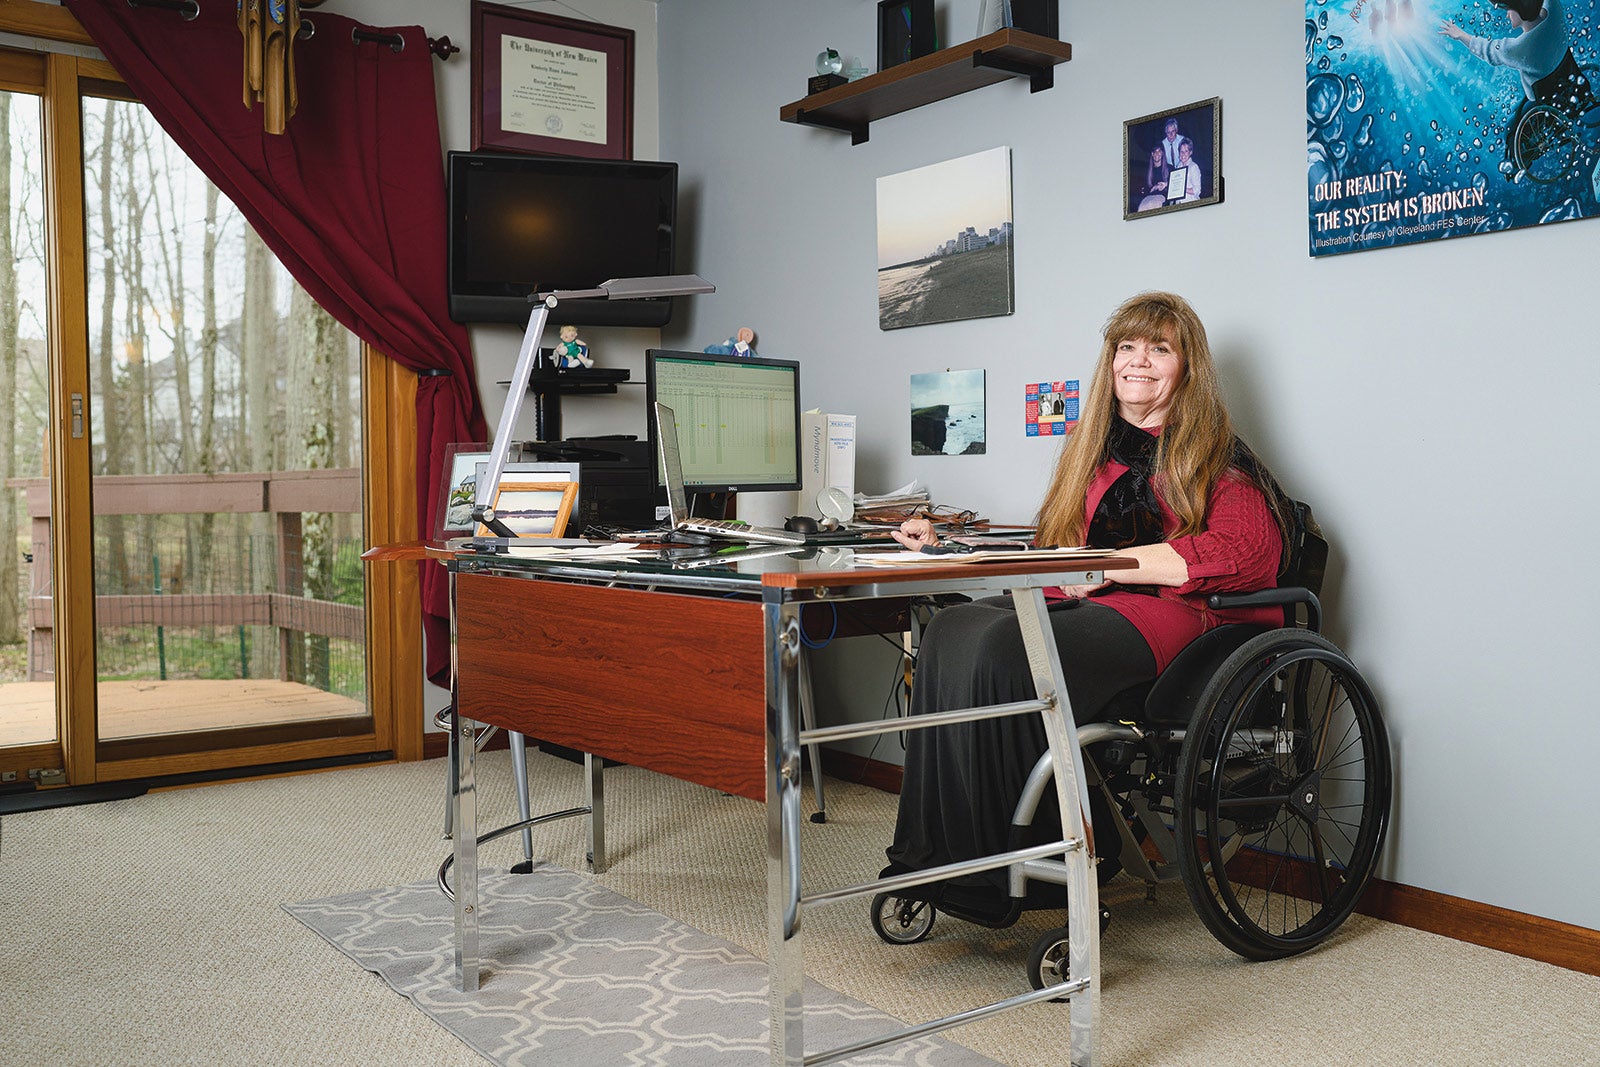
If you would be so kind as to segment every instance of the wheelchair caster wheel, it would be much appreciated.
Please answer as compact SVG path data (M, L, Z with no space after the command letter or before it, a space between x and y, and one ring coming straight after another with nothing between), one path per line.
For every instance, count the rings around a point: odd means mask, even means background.
M872 899L870 917L873 930L884 942L895 945L904 945L918 943L930 935L937 912L931 903L892 895L888 893L879 893Z
M1067 980L1069 968L1069 928L1065 926L1049 930L1036 941L1030 953L1027 968L1030 983L1035 990L1058 984ZM1057 1002L1067 1001L1067 997L1053 998Z
M1063 926L1048 931L1036 941L1030 953L1028 964L1028 977L1033 988L1037 990L1066 981L1069 973L1069 927ZM1100 931L1103 935L1110 925L1111 914L1108 908L1101 904L1099 911ZM1053 998L1053 1002L1065 1002L1071 998L1065 997Z

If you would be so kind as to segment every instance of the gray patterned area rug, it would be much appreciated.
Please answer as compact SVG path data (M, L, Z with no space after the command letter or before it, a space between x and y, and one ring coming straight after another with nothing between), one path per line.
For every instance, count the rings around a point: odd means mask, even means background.
M574 872L545 863L528 875L483 872L480 879L481 946L484 968L480 991L468 995L454 988L453 907L432 882L365 891L283 906L290 913L491 1061L505 1065L759 1065L768 1064L767 966L742 948L657 913ZM884 1013L807 979L804 1028L809 1052L846 1045L904 1026ZM1000 1067L995 1061L941 1039L928 1037L854 1057L850 1064Z

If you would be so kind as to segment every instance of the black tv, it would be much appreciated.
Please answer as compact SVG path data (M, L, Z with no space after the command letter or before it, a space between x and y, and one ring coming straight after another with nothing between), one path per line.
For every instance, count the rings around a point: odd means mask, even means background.
M673 275L677 168L676 162L609 161L478 152L450 152L448 162L449 222L449 313L454 321L526 323L531 310L530 293L591 288L613 278ZM629 300L564 300L553 313L552 324L659 327L671 320L670 298Z

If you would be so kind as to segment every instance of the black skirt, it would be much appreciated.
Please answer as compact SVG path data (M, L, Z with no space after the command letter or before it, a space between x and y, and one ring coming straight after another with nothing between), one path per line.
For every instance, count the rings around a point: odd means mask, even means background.
M1028 775L1047 745L1042 719L1034 713L913 731L908 734L905 770L894 839L884 875L919 870L1061 838L1059 807L1049 796L1028 830L1013 835L1010 821ZM936 613L926 631L918 655L911 710L913 715L1037 698L1011 598L1002 597L958 605ZM1113 716L1155 679L1155 659L1139 631L1117 611L1088 600L1055 604L1047 615L1061 659L1074 719L1079 724ZM1004 868L908 890L904 895L925 898L959 913L994 918L1009 910L1008 873ZM1063 907L1064 888L1033 881L1025 908ZM1091 794L1092 817L1102 826L1098 799Z

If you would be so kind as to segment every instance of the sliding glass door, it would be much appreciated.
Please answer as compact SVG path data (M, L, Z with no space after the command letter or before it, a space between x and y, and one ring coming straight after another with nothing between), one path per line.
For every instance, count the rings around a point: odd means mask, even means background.
M405 376L339 326L297 286L232 204L196 170L101 60L0 50L0 452L5 464L0 537L0 792L36 785L74 784L420 752L420 665L412 623L397 623L394 597L415 597L415 583L366 578L360 556L366 543L415 536L409 465L387 458L408 445L402 427L364 427L369 409L409 418ZM376 690L369 683L369 634L386 669ZM368 447L384 450L371 480L363 460ZM369 584L379 589L383 611L369 620ZM398 744L395 718L403 707L408 735ZM0 4L0 32L12 16ZM393 670L399 658L416 676Z
M92 92L82 101L87 283L99 759L153 767L155 757L372 733L367 707L361 553L360 344L299 289L234 207L200 173L138 103Z

